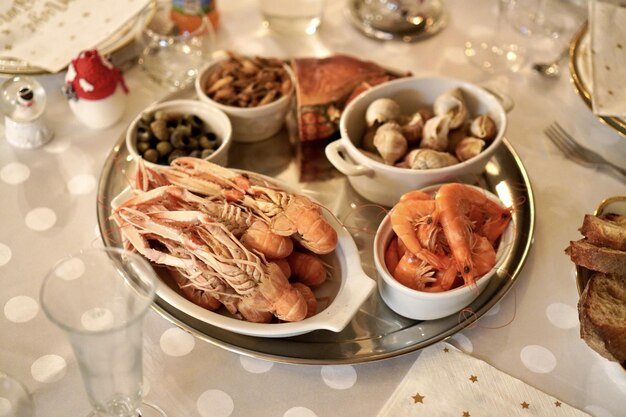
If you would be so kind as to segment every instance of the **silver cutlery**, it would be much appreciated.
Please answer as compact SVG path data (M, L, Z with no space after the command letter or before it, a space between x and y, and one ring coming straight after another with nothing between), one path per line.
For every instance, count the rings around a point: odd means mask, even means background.
M626 179L626 169L618 166L608 161L603 157L597 153L581 145L556 122L554 122L543 131L546 135L562 153L573 161L581 165L594 168L605 170L618 175L622 180Z

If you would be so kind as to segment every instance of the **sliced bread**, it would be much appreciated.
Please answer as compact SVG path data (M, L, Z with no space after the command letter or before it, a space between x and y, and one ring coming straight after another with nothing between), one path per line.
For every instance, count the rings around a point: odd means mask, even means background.
M626 250L626 223L624 223L626 216L614 215L611 214L601 217L586 214L580 232L586 237L589 242L599 246L603 246L623 251Z
M578 265L594 271L597 271L609 274L626 275L626 251L619 250L606 247L597 246L586 239L582 239L577 241L572 241L565 251L570 257L573 262Z
M580 336L591 348L607 359L623 363L626 359L626 278L600 273L594 273L590 278L579 300L578 307L580 326Z

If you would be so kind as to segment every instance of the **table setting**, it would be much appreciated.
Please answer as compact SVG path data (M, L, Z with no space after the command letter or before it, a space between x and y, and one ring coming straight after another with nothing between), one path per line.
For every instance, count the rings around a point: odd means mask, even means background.
M623 416L626 409L626 145L622 92L626 38L620 25L625 6L614 0L380 1L134 1L107 5L78 0L71 2L11 2L0 7L0 110L4 115L0 138L0 193L3 197L0 243L0 416L179 416L224 417L242 415L298 417L355 416Z

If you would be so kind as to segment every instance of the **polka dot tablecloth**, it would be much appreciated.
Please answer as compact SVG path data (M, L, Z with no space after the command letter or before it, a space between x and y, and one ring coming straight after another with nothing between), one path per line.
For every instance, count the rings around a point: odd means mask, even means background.
M536 198L536 230L531 254L511 291L474 326L450 337L448 343L570 406L596 417L624 417L626 413L626 371L598 356L580 340L576 306L578 298L573 265L563 251L570 241L578 238L583 216L608 196L624 194L624 184L600 172L578 166L563 157L541 132L555 119L584 144L595 149L617 164L626 164L626 140L599 122L576 94L565 75L555 81L541 78L527 67L516 74L486 74L463 59L463 43L470 35L493 32L496 1L446 1L450 14L449 26L433 38L411 44L378 42L364 37L344 18L345 2L328 2L318 36L281 38L262 28L256 1L219 2L222 22L217 46L245 53L281 56L320 56L335 52L346 53L419 75L437 74L492 85L509 95L516 103L508 118L507 136L527 168ZM124 73L131 93L124 119L106 130L88 130L74 118L61 91L64 74L39 76L49 96L46 117L56 137L43 148L27 151L11 147L0 132L0 370L17 377L33 396L37 416L87 415L91 408L81 381L77 363L65 335L46 318L39 305L39 291L44 275L59 258L83 248L102 245L96 217L98 179L107 155L138 111L167 94L136 67ZM227 351L193 336L151 311L146 318L144 342L144 388L147 400L159 405L171 416L374 417L379 414L421 352L413 352L391 359L361 364L296 365L276 363ZM563 28L563 37L552 44L555 54L580 20L580 10L572 8L574 25Z

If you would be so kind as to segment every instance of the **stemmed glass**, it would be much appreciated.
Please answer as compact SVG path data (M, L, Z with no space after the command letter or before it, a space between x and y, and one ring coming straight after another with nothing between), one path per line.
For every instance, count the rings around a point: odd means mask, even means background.
M91 415L105 417L157 416L164 417L164 412L156 406L142 402L142 335L143 319L154 298L156 283L155 273L148 262L139 255L115 248L84 249L59 261L46 276L41 289L41 306L48 318L66 332L78 362L85 387L90 401L95 410Z
M526 48L518 43L507 29L504 22L509 4L512 0L496 0L497 4L497 11L495 19L495 26L489 34L472 38L466 41L465 46L465 54L471 63L488 72L494 73L509 70L514 72L521 69L526 59Z
M21 382L9 375L1 371L0 372L0 417L32 417L34 413L34 407L31 395L22 384Z

